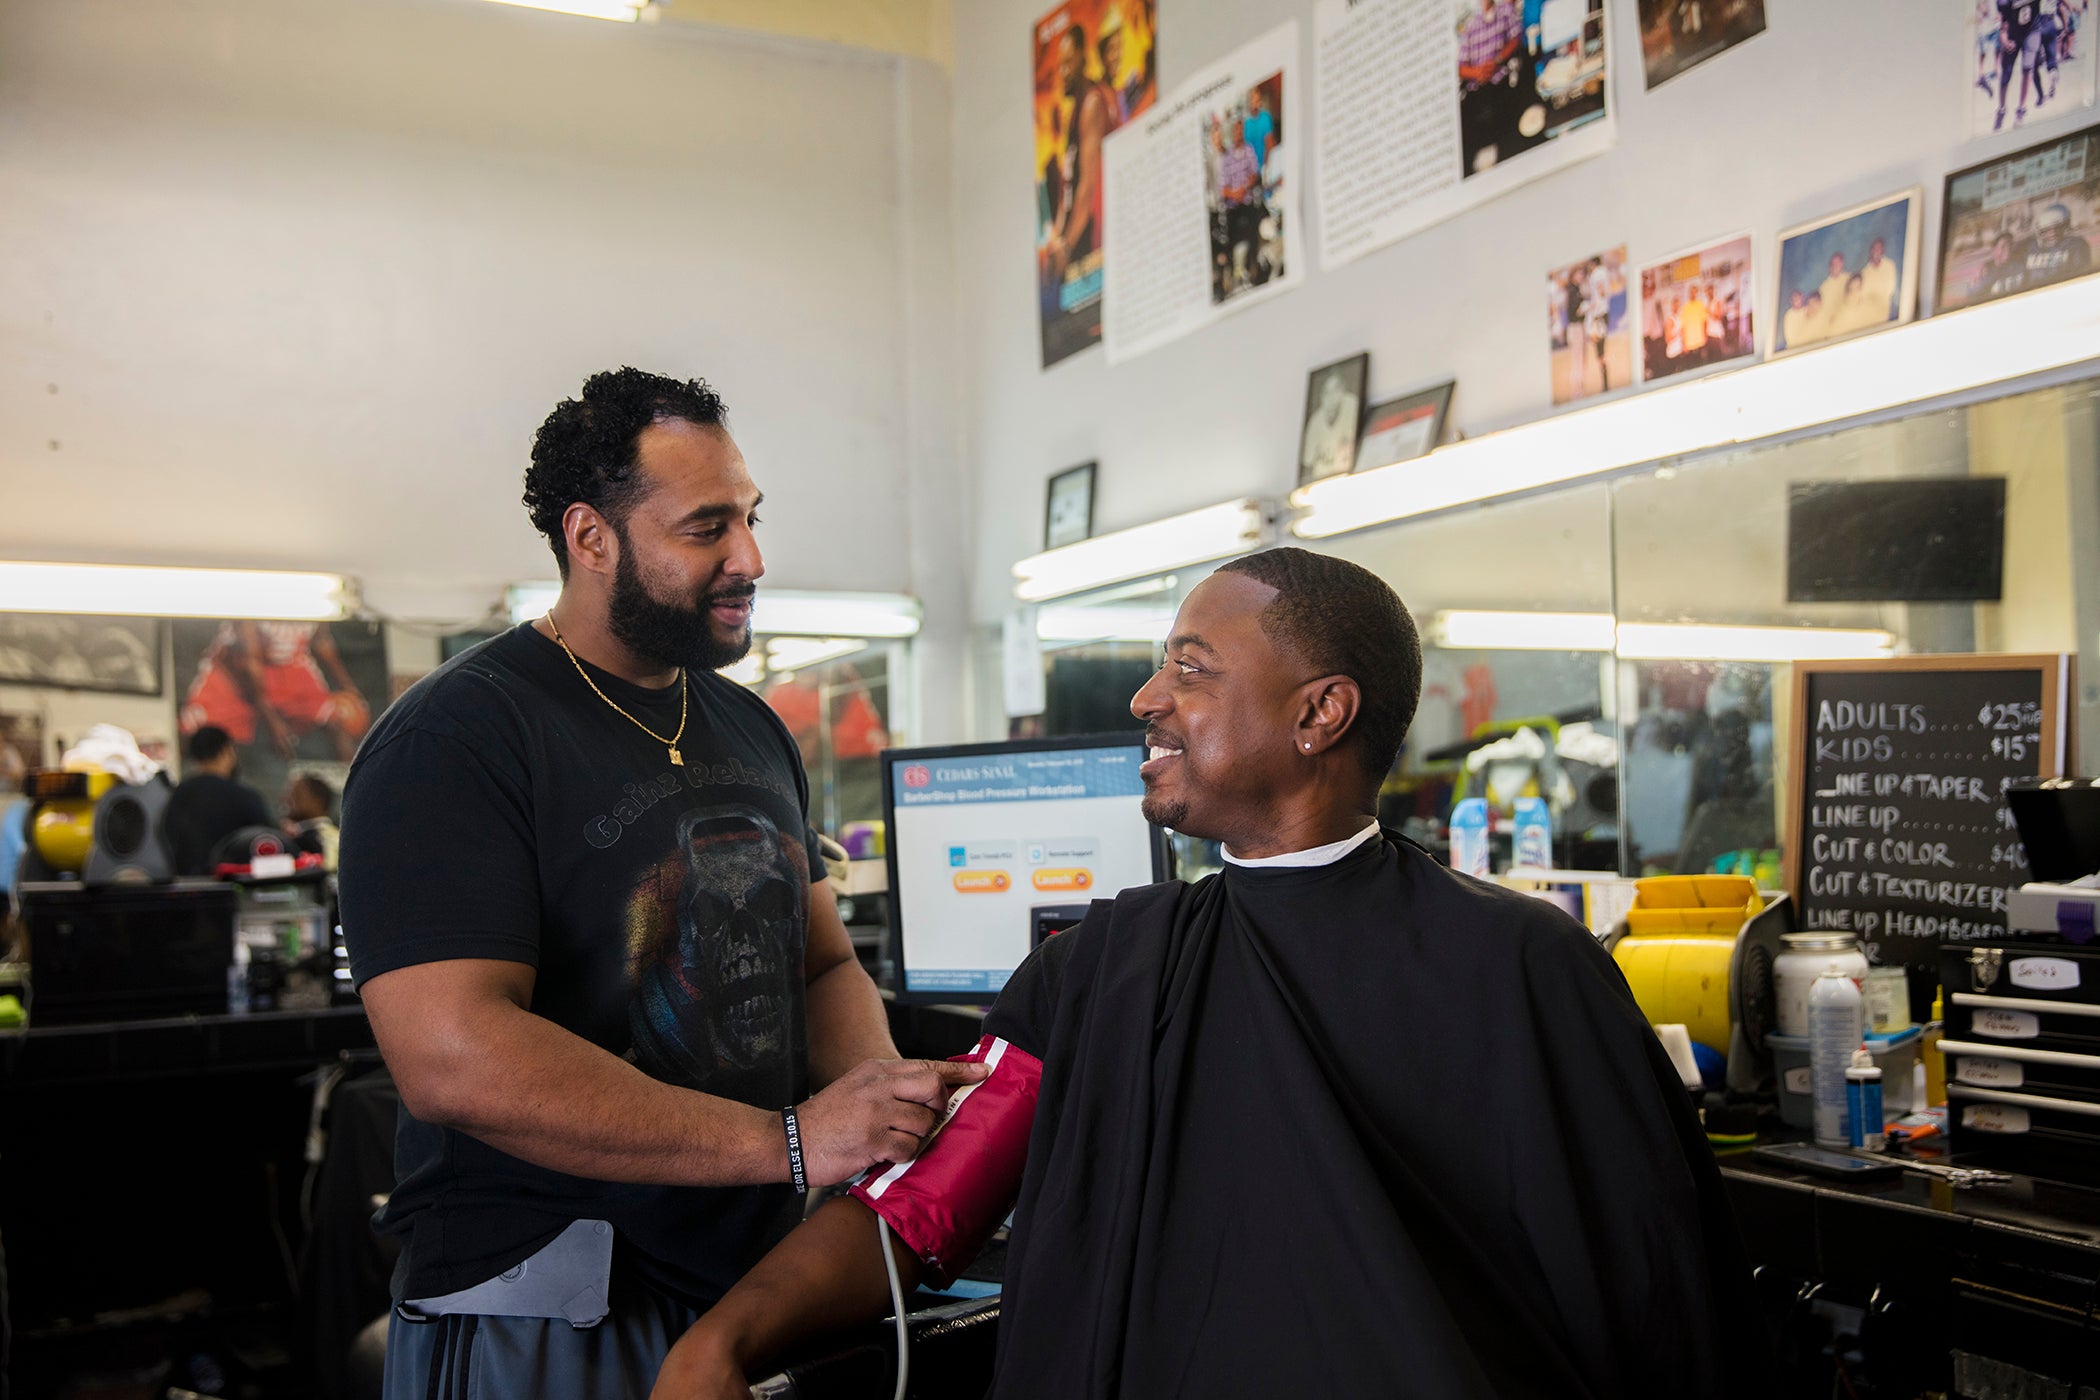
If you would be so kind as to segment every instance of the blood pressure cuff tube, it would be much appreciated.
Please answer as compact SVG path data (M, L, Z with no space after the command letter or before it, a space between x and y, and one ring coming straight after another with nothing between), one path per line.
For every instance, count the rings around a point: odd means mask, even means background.
M1002 1039L985 1035L973 1051L953 1059L966 1063L982 1062L992 1069L986 1079L958 1089L949 1099L946 1114L917 1157L908 1162L871 1168L852 1183L849 1193L873 1210L928 1268L936 1287L945 1287L982 1248L1003 1221L1018 1194L1041 1081L1041 1061Z

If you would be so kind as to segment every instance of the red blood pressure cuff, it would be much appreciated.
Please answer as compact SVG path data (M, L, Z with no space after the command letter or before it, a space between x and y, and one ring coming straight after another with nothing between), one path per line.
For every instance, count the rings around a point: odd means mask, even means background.
M996 1231L1018 1194L1041 1080L1041 1061L1002 1039L985 1035L971 1053L953 1058L961 1062L983 1062L992 1068L988 1078L957 1090L950 1098L945 1116L918 1156L909 1162L872 1168L853 1183L849 1192L883 1218L930 1271L933 1285L944 1288Z

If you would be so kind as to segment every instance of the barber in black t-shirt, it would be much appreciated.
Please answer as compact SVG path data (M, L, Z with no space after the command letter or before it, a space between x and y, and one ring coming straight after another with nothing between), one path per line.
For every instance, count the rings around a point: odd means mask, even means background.
M225 837L244 828L275 826L262 794L238 781L238 752L227 730L207 724L190 735L185 744L186 772L170 797L164 819L164 828L177 875L206 877L215 873L211 859L214 849Z
M878 995L855 959L807 825L807 783L795 742L758 697L713 673L748 652L753 588L764 569L755 539L757 492L711 388L625 369L595 376L550 415L535 438L524 501L560 563L564 588L551 614L465 653L408 691L367 737L346 785L340 864L341 911L354 977L404 1103L396 1147L398 1185L378 1224L405 1239L387 1356L388 1397L448 1395L467 1384L504 1397L622 1395L646 1391L669 1344L794 1221L794 1170L820 1186L916 1153L952 1086L975 1081L978 1070L897 1060ZM797 1106L798 1159L781 1110Z

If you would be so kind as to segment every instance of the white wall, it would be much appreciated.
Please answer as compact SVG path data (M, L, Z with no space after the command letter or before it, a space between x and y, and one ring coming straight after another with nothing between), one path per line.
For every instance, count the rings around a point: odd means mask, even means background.
M517 502L532 429L593 370L625 363L713 380L769 503L762 538L776 585L927 591L914 566L906 489L956 501L954 448L920 443L953 419L911 415L907 246L923 268L948 264L946 79L932 63L668 24L623 26L464 0L0 0L0 556L325 568L361 575L369 602L394 617L476 616L512 579L550 576L554 564Z
M1969 0L1766 0L1770 32L1648 95L1639 72L1634 0L1610 0L1619 148L1338 270L1315 269L1304 287L1112 371L1095 349L1044 372L1039 366L1032 284L1030 27L1047 0L982 0L956 9L956 140L965 360L971 371L965 412L966 458L978 484L973 607L982 620L1010 607L1010 563L1039 547L1044 479L1069 464L1098 457L1097 529L1115 529L1242 494L1283 495L1290 487L1307 370L1360 349L1371 351L1372 392L1381 396L1456 377L1455 425L1473 434L1550 412L1544 282L1546 270L1626 241L1636 263L1746 228L1759 236L1760 321L1767 320L1775 230L1914 183L1928 188L1924 245L1936 248L1940 181L1947 172L2092 118L2092 111L1975 142L1967 141L1965 96L1975 60L1963 28ZM1285 19L1300 20L1303 69L1312 55L1310 0L1159 0L1162 90Z

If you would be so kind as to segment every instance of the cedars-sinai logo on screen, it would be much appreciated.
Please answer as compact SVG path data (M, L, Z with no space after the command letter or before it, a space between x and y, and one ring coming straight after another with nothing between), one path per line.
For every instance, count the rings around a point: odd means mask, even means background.
M902 771L902 781L907 788L923 788L929 786L932 778L930 770L926 765L914 764L905 767Z

